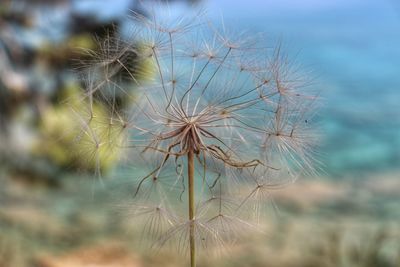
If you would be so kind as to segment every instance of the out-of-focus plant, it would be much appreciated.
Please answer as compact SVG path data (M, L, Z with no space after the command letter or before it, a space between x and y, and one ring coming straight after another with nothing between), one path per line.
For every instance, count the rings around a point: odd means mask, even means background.
M62 105L51 107L42 116L40 127L42 135L42 141L37 143L37 147L35 148L36 154L48 157L59 166L83 170L87 170L106 171L112 167L118 158L118 150L114 149L110 149L109 145L104 145L97 150L91 151L92 143L96 140L92 135L106 136L115 141L123 137L116 131L111 131L107 126L109 122L107 120L107 111L103 105L99 104L94 105L92 110L94 118L90 123L91 131L79 133L74 130L81 128L81 122L75 118L71 112L70 108L77 108L77 97L80 89L74 86L71 90L69 99L70 107ZM97 165L96 160L103 162L100 170L96 170Z
M28 179L38 178L44 180L55 177L56 171L66 166L72 171L73 164L58 165L61 157L68 158L66 146L61 150L62 144L54 145L61 138L48 134L56 130L45 127L54 125L46 121L57 114L65 119L70 111L64 108L64 113L60 95L66 94L70 84L74 84L79 87L77 77L71 73L72 59L81 59L86 56L77 47L89 49L96 49L96 45L92 37L88 32L101 34L104 29L110 28L110 20L101 20L97 17L91 17L91 23L83 23L84 17L72 9L68 1L22 1L10 1L3 6L0 15L0 128L0 154L1 162L12 172L27 173ZM80 22L79 32L75 24L76 20ZM56 114L49 114L57 109ZM59 157L52 158L56 153Z
M77 120L83 122L81 132L91 139L92 150L99 154L103 146L127 150L125 164L141 168L150 167L137 181L133 203L129 204L133 216L143 219L146 236L161 245L175 241L180 251L188 249L192 267L196 265L196 251L198 247L214 246L218 248L236 240L236 236L245 230L255 228L263 212L263 205L270 196L269 192L295 180L299 173L312 170L312 145L314 141L310 113L316 96L304 92L304 77L281 51L280 46L272 51L260 45L257 39L243 34L228 34L203 21L203 15L165 20L156 16L148 18L135 13L133 17L138 26L132 31L131 40L122 42L110 39L100 58L86 71L89 82L80 104L86 112L77 112ZM112 132L115 126L127 137L122 143L110 135L95 134L97 126L92 125L92 121L97 118L95 106L99 103L108 105L107 125ZM130 69L131 61L150 61L156 72L147 80L137 80L135 73L148 73L148 68ZM135 94L118 82L117 70L126 70L124 79L130 80L137 88ZM135 104L130 108L119 108L120 99L130 99ZM102 69L101 76L93 76L93 70ZM187 206L187 213L181 214L180 204ZM101 166L101 161L98 156L96 162ZM177 202L173 200L181 199L186 201Z
M94 11L86 13L78 9L73 1L48 1L42 0L30 1L23 0L19 1L8 1L0 5L0 162L12 171L27 173L30 178L36 177L40 179L57 177L57 170L76 170L77 166L80 170L92 170L96 164L88 160L87 152L79 154L74 130L79 123L71 115L70 110L63 105L66 98L77 99L81 85L79 78L70 70L77 65L76 61L86 61L95 60L96 54L102 53L102 39L106 36L108 41L115 36L120 36L122 22L119 16L103 17ZM103 165L103 172L116 164L117 150L112 155L101 153L100 158L109 163ZM108 117L104 115L108 111L104 105L96 104L97 117ZM146 78L136 71L133 63L128 67L138 80ZM123 86L134 91L134 86L123 78L115 82L124 82ZM129 101L121 97L119 100L120 108L127 108ZM140 4L136 1L131 1L132 9L140 13ZM92 122L92 126L105 123L100 118ZM143 61L141 69L152 68ZM96 127L102 136L104 127ZM84 137L79 144L80 149L85 141ZM96 52L87 54L88 49ZM123 69L119 75L125 76ZM92 37L97 35L97 41ZM65 128L72 129L64 132Z
M372 267L393 267L398 266L400 253L398 252L399 246L397 235L393 235L388 228L384 227L356 235L353 234L346 238L345 233L335 228L322 234L323 238L319 240L310 248L303 262L300 266L329 266Z

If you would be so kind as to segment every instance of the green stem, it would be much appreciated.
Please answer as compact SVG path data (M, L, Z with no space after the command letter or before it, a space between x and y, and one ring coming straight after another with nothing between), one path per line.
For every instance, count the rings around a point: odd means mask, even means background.
M190 251L190 255L191 267L195 267L196 265L195 250L195 234L194 223L193 221L195 212L194 195L194 155L193 151L189 151L187 156L188 160L188 184L189 206L189 214L190 226L189 233Z

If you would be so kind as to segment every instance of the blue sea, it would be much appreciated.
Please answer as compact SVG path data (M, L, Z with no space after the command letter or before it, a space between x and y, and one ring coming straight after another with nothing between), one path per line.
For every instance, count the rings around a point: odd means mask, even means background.
M394 1L347 0L325 1L313 0L293 1L249 0L245 1L209 0L206 4L213 19L218 20L222 18L227 28L244 29L255 32L263 32L273 41L279 40L287 53L303 66L306 71L311 73L312 87L321 93L321 107L318 115L322 136L319 153L325 171L329 176L337 178L361 177L378 172L395 171L400 170L400 2Z
M253 0L241 1L219 0L205 0L200 3L206 9L211 20L218 23L223 21L226 28L253 33L264 32L271 45L279 41L288 55L293 57L310 75L311 87L321 94L321 107L318 113L319 127L322 137L318 152L318 156L323 165L324 172L334 178L356 178L382 172L395 172L400 170L400 3L395 0L339 0L331 1L309 0L298 1L290 0ZM120 12L128 0L117 0L121 4L113 5ZM170 10L188 8L181 4L169 4ZM117 10L102 8L107 14Z

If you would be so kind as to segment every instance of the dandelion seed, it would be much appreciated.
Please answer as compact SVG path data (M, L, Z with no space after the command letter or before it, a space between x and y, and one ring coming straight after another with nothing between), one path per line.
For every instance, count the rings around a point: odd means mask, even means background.
M316 97L301 92L303 81L296 68L292 66L279 48L272 52L244 34L227 36L225 29L218 31L216 27L201 21L203 15L190 19L186 18L169 21L161 21L155 16L148 18L133 13L137 25L129 41L124 43L121 50L120 42L113 40L104 43L103 47L110 51L102 60L94 63L94 72L106 69L85 93L91 106L100 101L111 107L110 125L117 124L116 133L123 132L128 137L123 143L113 140L114 134L104 136L108 144L129 151L124 164L148 166L145 176L138 177L134 186L131 214L136 217L142 217L146 235L152 240L157 239L160 246L173 241L180 251L189 251L192 267L196 265L197 247L219 247L237 240L235 232L256 228L247 213L253 213L257 223L270 196L269 192L291 182L305 169L312 169L313 163L312 140L308 134L312 128L308 114ZM129 61L146 60L153 70L150 79L136 79L142 69L127 66ZM125 73L124 79L135 85L135 97L125 84L110 78L123 69ZM134 99L129 107L124 109L116 108L116 100L120 95ZM183 214L178 205L184 205L188 212ZM96 130L82 129L88 135Z

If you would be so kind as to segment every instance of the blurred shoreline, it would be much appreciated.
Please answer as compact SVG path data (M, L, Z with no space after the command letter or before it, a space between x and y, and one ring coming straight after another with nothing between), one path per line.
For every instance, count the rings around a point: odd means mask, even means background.
M17 250L8 256L0 253L0 266L26 266L55 267L82 267L99 260L99 266L115 267L126 262L127 266L157 266L156 262L167 255L163 250L158 254L148 253L146 243L140 237L140 229L135 220L123 211L115 213L115 204L122 203L130 197L116 192L121 192L115 185L126 187L126 181L107 180L102 187L96 181L84 180L75 177L62 180L67 182L60 188L55 190L39 184L33 186L24 180L2 177L0 220L2 246L0 250ZM400 218L400 186L399 173L388 173L380 176L374 175L353 183L333 181L325 178L302 179L284 189L271 192L271 203L267 205L264 234L249 235L244 241L227 248L232 253L216 257L202 257L203 264L211 261L219 266L241 266L232 262L232 255L239 263L249 259L249 253L255 256L254 260L269 266L292 266L293 262L305 263L311 259L317 262L333 260L327 250L315 255L315 245L324 251L324 246L339 246L332 249L339 250L343 246L356 246L357 242L370 242L379 235L383 235L380 241L374 241L379 250L386 246L398 241L397 237L400 233L400 229L397 223ZM22 258L24 265L4 265L5 258L11 255ZM171 256L171 266L182 266L180 255ZM379 265L356 265L360 266L381 266ZM335 257L349 257L339 254ZM284 246L276 252L278 246Z

